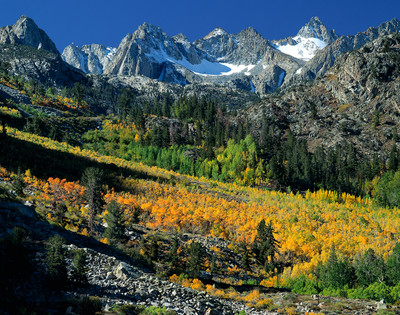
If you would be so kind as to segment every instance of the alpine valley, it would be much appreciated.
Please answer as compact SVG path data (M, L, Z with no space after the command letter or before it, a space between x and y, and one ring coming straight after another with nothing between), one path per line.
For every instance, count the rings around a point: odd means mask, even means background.
M48 35L29 17L22 15L14 25L0 27L0 281L0 314L400 314L400 138L400 22L397 18L353 35L341 35L327 28L318 17L311 18L294 36L278 40L266 39L251 26L233 35L218 26L205 36L192 42L183 34L170 36L157 26L144 23L123 38L118 47L105 47L100 43L78 46L71 44L60 53Z

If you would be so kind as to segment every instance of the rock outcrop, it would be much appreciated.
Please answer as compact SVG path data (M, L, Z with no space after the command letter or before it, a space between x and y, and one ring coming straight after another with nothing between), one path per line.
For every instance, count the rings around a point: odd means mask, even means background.
M342 54L361 47L367 43L373 41L379 37L400 31L400 21L396 18L388 22L383 23L377 27L370 27L365 32L361 32L355 35L342 36L338 38L331 44L327 46L323 49L317 52L314 58L310 62L305 65L299 78L307 80L308 79L313 79L317 76L323 75L334 63L336 58Z
M31 104L30 98L27 96L22 94L18 91L11 88L2 84L0 84L0 99L2 98L7 100L10 99L15 103L18 104Z
M0 62L7 62L12 66L9 70L10 74L23 77L28 80L35 80L44 84L51 85L70 85L85 78L82 72L77 70L72 66L62 60L60 54L55 45L46 33L38 27L32 19L23 15L18 20L14 25L2 27L0 29Z
M38 49L42 49L47 50L56 54L59 54L58 50L53 42L45 32L41 29L39 29L35 22L30 18L24 15L22 15L15 24L10 26L0 27L0 44L17 44L31 46Z
M397 133L397 127L400 123L400 100L398 91L400 91L400 34L391 34L379 38L365 45L360 49L345 53L338 57L333 67L324 75L317 78L314 82L290 87L283 89L281 93L267 97L261 102L245 110L242 114L254 121L254 131L255 137L260 136L259 130L264 122L263 115L276 123L275 135L283 137L289 128L298 137L307 141L310 149L314 150L316 146L333 147L348 142L353 143L361 154L371 157L377 154L383 157L393 144L393 135Z
M85 45L80 48L73 44L71 44L65 48L62 54L62 58L64 61L78 69L79 69L86 73L95 74L102 74L105 68L107 67L116 51L116 48L105 47L97 44Z
M78 81L85 80L84 74L80 71L66 63L62 60L60 55L43 49L37 49L26 45L12 44L0 44L0 62L8 62L11 66L9 70L10 74L23 77L27 80L34 80L47 85L56 85L61 86L70 85Z

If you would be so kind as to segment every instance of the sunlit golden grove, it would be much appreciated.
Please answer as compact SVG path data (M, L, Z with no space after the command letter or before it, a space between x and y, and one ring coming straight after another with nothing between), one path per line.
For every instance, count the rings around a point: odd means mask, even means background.
M102 156L96 153L16 130L10 128L7 133L16 138L34 142L50 149L63 151L90 158L99 162L111 163L149 174L168 178L172 176L185 178L189 185L173 185L146 180L123 179L127 187L136 187L137 193L109 191L104 196L107 202L114 200L121 204L129 223L135 207L140 207L142 211L143 224L149 227L179 233L187 232L228 239L235 244L241 242L251 243L254 239L257 225L261 220L272 221L280 247L280 254L293 260L293 266L285 269L280 281L305 274L309 275L319 262L326 262L331 246L335 245L339 256L352 258L358 253L362 253L370 248L387 259L396 243L400 227L400 211L396 208L392 209L375 206L369 198L364 199L347 194L323 190L301 194L290 194L217 182L185 176L172 172L108 156ZM27 181L40 191L38 198L49 205L57 193L67 203L71 218L80 221L86 214L82 197L84 188L76 182L68 182L64 179L50 178L45 182L27 176ZM78 230L71 219L67 227ZM47 215L52 218L51 210Z

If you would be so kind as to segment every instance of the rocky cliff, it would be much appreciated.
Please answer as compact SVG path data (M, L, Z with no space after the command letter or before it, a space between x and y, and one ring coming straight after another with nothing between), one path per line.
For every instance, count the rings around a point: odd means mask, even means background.
M7 62L11 65L9 71L11 75L21 76L28 80L35 80L47 85L70 85L77 81L85 79L83 73L62 60L61 56L55 45L46 33L38 27L32 19L23 15L18 20L14 25L3 27L0 28L0 62Z
M75 82L85 80L84 74L80 71L63 61L60 55L43 49L37 49L26 45L4 44L0 44L0 62L7 62L11 65L9 70L10 74L23 77L27 80L34 80L47 85L56 85L58 86L71 85Z
M107 67L116 51L116 48L106 47L97 44L85 45L80 48L73 44L71 44L65 48L62 54L62 59L69 64L78 69L86 73L97 74L102 74L105 68Z
M201 39L191 42L182 34L170 37L158 27L144 23L133 33L126 36L121 42L115 54L111 54L101 45L88 45L81 48L71 45L64 50L63 57L68 63L87 73L104 74L116 76L143 76L163 82L183 85L208 83L265 94L275 91L279 87L311 79L324 74L333 64L336 57L345 52L355 49L376 38L399 30L399 21L396 19L353 36L339 36L335 31L327 28L318 17L314 17L299 30L296 36L270 42L264 38L253 28L249 27L236 34L230 34L219 26Z
M383 23L377 27L371 27L366 30L355 35L341 36L323 49L317 52L314 58L302 68L300 77L303 79L313 79L317 76L323 75L334 63L336 58L342 54L361 47L365 44L379 37L400 31L400 21L396 18L388 22Z
M22 15L15 24L10 26L0 27L0 44L18 44L30 46L34 47L34 48L47 50L56 54L59 54L58 50L53 42L45 32L41 29L39 29L35 22L30 18L24 15Z
M293 86L267 97L262 101L243 112L243 115L255 122L255 136L262 136L259 132L267 116L280 127L274 131L282 137L289 129L297 136L307 141L311 150L318 146L331 147L348 142L355 144L359 151L366 155L384 154L385 149L389 150L397 140L397 133L400 122L400 100L399 96L400 86L400 34L391 34L387 36L380 37L359 49L343 54L336 59L335 65L322 76L310 83Z

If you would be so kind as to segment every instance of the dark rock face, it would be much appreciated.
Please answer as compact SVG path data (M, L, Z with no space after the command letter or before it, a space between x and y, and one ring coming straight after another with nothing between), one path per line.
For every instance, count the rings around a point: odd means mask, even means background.
M85 79L84 74L63 61L60 55L46 50L40 50L24 45L20 45L0 44L0 61L10 63L11 67L9 71L11 74L25 77L28 81L32 79L44 83L52 85L70 85L77 81L83 80Z
M47 50L56 54L60 54L59 53L55 45L49 37L43 30L38 28L38 27L32 19L23 15L18 20L14 25L3 27L0 28L0 43L5 44L20 44L34 47L34 48Z
M27 96L20 93L20 92L13 89L4 85L0 84L0 98L6 99L10 99L16 103L18 104L22 103L23 104L31 104L30 98Z
M55 45L46 33L37 26L33 20L25 16L21 16L14 25L3 27L0 28L0 61L10 63L11 67L9 70L11 74L25 77L28 80L36 80L42 83L53 85L69 85L81 80L85 79L84 75L73 67L63 61Z

